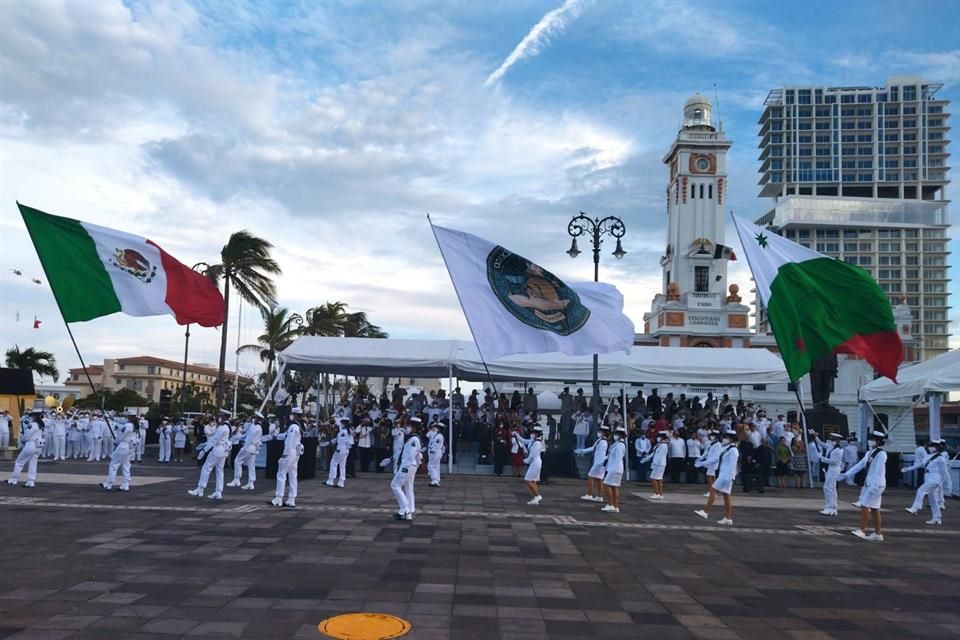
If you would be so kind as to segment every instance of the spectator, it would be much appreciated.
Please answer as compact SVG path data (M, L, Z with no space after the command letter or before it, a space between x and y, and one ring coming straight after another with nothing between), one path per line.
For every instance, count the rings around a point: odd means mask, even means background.
M790 464L792 455L790 447L786 443L785 437L780 437L775 453L776 459L776 469L775 473L778 481L778 486L781 490L786 488L785 479L790 472L791 464Z
M791 446L792 455L790 463L791 474L793 474L796 488L803 488L803 477L809 471L808 466L808 459L804 444L803 439L799 437L794 437Z

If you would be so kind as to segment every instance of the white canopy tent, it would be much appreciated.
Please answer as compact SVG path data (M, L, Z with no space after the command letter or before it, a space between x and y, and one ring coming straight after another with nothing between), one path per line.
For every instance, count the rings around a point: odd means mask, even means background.
M592 356L567 356L559 353L514 355L484 364L474 344L468 341L301 337L277 356L282 368L337 374L386 377L455 377L468 381L503 380L526 381L586 381L592 379ZM775 354L765 349L637 347L630 354L618 353L605 354L600 357L599 378L601 382L738 386L745 385L785 383L789 381L781 359Z
M940 394L960 390L960 349L955 349L939 356L901 368L898 373L896 383L886 378L878 378L860 388L860 402L874 404L887 400L897 400L916 397L928 397L930 439L940 438ZM865 426L861 425L861 431L865 433Z

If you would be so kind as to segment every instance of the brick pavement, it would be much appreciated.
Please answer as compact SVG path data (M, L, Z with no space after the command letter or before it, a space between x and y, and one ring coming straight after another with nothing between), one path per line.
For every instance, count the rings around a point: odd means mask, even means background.
M819 490L787 490L779 503L735 495L735 527L724 528L693 516L691 504L704 488L667 485L664 504L646 501L647 487L625 485L622 515L608 515L577 499L584 489L581 481L555 480L543 488L544 503L531 508L519 479L453 476L437 490L418 477L418 518L411 524L390 519L394 505L385 474L365 474L336 491L316 480L303 482L297 510L268 507L273 483L261 481L255 494L229 489L220 503L185 495L197 479L192 465L135 465L132 493L106 492L95 485L105 464L43 462L37 488L0 487L0 638L101 640L151 638L320 638L315 625L329 615L352 611L375 611L403 616L413 624L412 640L566 640L600 638L810 639L957 638L960 629L960 501L950 501L944 527L929 528L902 511L913 495L908 490L890 489L885 497L886 543L861 542L848 534L856 520L852 488L841 488L841 517L828 519L804 508ZM73 482L43 484L43 473L78 474ZM137 475L178 479L138 485Z

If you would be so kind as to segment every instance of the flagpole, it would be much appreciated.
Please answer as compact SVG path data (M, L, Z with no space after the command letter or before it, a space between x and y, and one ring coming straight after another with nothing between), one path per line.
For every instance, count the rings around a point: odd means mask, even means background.
M93 382L68 322L65 317L61 303L53 286L51 284L50 289L54 298L63 321L76 353L79 359L86 378L95 397L98 392ZM101 406L101 411L104 415L104 418L111 435L115 440L115 436L110 420L106 419L105 400L103 394L100 394ZM40 261L47 283L51 283L50 276L42 259ZM28 233L35 248L36 246L36 240L33 236L30 226L26 224ZM19 209L20 205L19 201L15 201Z
M435 229L429 214L427 214L427 219L446 268L462 311L466 320L485 371L487 375L488 380L493 388L495 399L497 396L497 389L481 349L471 322L462 300L460 293L454 281L441 245L436 235Z
M814 482L812 470L812 466L810 465L808 428L806 419L802 393L802 389L799 382L795 384L795 394L797 398L799 409L799 414L804 440L806 452L808 459L807 464L811 489L814 487Z

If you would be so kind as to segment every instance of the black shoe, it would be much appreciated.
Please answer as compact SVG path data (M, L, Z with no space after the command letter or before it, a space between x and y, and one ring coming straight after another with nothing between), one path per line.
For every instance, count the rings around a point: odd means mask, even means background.
M393 513L393 519L400 521L401 521L405 520L405 516L404 516L399 513L395 513L394 515Z

